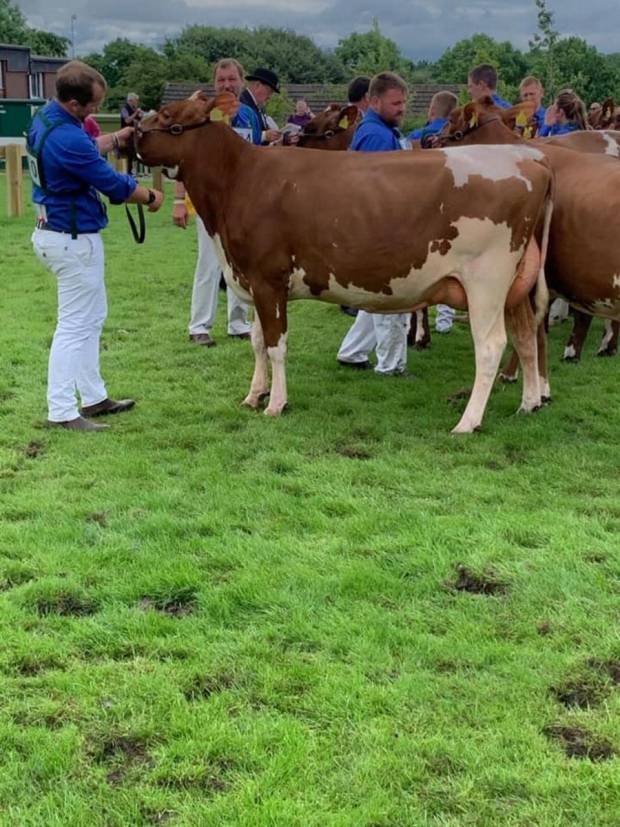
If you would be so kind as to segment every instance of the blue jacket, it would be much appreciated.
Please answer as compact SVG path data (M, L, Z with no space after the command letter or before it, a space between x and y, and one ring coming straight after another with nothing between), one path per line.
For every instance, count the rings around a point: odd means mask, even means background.
M33 203L46 206L47 222L51 228L71 233L75 219L75 228L78 233L98 232L106 226L108 221L105 207L97 192L104 193L114 205L126 201L136 189L137 183L131 176L117 173L100 155L95 141L84 131L82 123L68 112L54 99L34 117L28 136L28 145L37 150L47 128L41 114L52 124L61 124L50 132L43 146L41 158L45 178L46 192L33 183Z
M569 122L563 125L559 124L555 124L551 126L543 125L539 131L538 137L546 137L567 134L579 130L580 128L578 124L573 122Z
M437 118L427 124L422 128L412 131L407 137L411 140L421 141L426 136L439 134L448 123L448 118Z
M496 106L506 109L511 108L512 104L502 99L497 93L491 94L491 98Z
M544 121L546 113L546 106L542 106L534 112L533 119L536 124L539 136L541 135L541 131L544 126Z
M254 111L250 107L245 104L241 103L237 114L231 124L234 129L251 130L252 136L252 143L256 145L261 145L261 137L262 131L257 117Z
M389 125L373 110L369 109L356 130L350 148L353 151L375 152L399 150L403 148L400 143L402 136L399 130Z

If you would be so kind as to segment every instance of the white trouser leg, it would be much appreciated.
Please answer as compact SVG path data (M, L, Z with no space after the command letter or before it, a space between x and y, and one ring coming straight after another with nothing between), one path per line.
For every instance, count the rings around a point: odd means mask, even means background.
M381 374L395 374L404 372L407 364L407 335L410 323L410 313L388 315L376 314L372 315L377 343L376 347L377 361L375 372Z
M360 310L357 315L354 322L344 338L337 355L338 360L354 363L359 363L367 361L369 353L376 348L377 342L373 320L373 315L366 311Z
M249 305L238 297L231 288L227 285L228 335L236 335L249 333L251 329L251 324L248 319Z
M218 290L221 271L221 266L212 240L199 216L196 216L196 223L198 246L198 257L194 277L189 328L189 334L208 333L214 324L217 306Z
M437 332L447 332L451 330L454 321L455 311L453 308L443 304L438 304L436 307L436 317L435 328Z
M108 396L99 369L99 341L107 310L104 276L104 258L102 241L98 234L84 234L73 240L69 235L36 229L32 237L34 249L39 259L56 275L58 290L58 320L50 352L48 371L48 417L50 421L61 422L77 418L76 387L80 392L83 405L97 404Z

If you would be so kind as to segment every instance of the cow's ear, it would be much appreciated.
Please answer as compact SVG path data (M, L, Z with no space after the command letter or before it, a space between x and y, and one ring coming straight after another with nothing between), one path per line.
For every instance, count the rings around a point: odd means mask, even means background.
M477 107L475 102L470 102L463 107L462 114L463 123L471 129L475 128L478 124L478 114Z
M239 101L234 94L228 92L224 92L209 102L206 113L211 121L216 122L220 121L229 122L237 114L239 107Z
M507 109L501 109L499 113L505 125L512 129L516 127L523 128L527 127L533 116L535 107L532 102L523 102Z
M189 100L200 100L208 103L209 98L203 90L198 89L190 96Z
M359 111L357 106L353 105L348 105L340 110L339 112L338 129L345 130L357 122Z

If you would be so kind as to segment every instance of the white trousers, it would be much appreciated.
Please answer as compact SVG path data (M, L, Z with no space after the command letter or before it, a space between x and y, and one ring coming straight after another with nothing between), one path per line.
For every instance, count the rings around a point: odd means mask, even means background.
M353 324L346 335L339 350L337 358L342 361L356 363L367 361L370 352L376 349L377 361L375 373L386 374L401 373L405 371L407 362L407 335L410 324L410 314L373 314L360 309Z
M213 241L207 232L202 220L196 215L198 247L198 258L194 276L189 327L190 334L209 333L215 322L221 267ZM228 333L234 335L250 332L251 327L248 317L249 305L238 298L231 288L227 286L228 322Z
M455 311L453 308L443 304L438 304L436 307L436 315L435 328L437 332L447 332L451 330L454 321Z
M58 318L49 356L48 375L48 419L54 422L62 422L74 419L79 415L76 397L76 389L84 406L94 405L108 397L99 366L99 347L101 331L107 314L107 304L104 277L104 252L102 240L98 233L80 235L74 240L70 235L36 229L32 237L34 249L39 259L56 276L58 292Z

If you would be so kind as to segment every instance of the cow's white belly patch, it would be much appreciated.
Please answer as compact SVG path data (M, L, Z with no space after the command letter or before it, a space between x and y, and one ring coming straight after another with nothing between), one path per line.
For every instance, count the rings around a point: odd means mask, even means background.
M216 252L226 283L238 297L247 302L253 303L253 298L250 292L244 289L235 278L232 267L228 260L222 244L220 236L216 233L213 238L213 241Z
M519 163L526 160L542 160L545 156L538 150L527 146L513 145L498 146L494 145L475 145L464 147L454 147L441 150L447 158L447 166L453 174L455 186L460 188L467 184L470 177L477 176L496 182L515 178L523 182L529 191L532 191L532 183L522 172L519 167Z
M467 272L470 279L475 271L474 261L483 254L487 257L495 256L502 261L504 271L509 260L515 272L524 250L511 251L512 231L506 224L496 224L489 218L481 219L462 217L452 224L459 234L451 243L450 251L443 255L437 250L430 253L430 248L437 239L429 244L429 251L424 265L420 268L411 267L406 276L394 277L389 282L390 294L372 292L350 282L346 285L341 284L336 273L330 273L328 287L317 296L312 294L307 282L312 282L312 274L308 275L304 269L299 267L294 268L289 278L289 299L315 298L325 301L352 306L375 312L392 312L405 311L421 301L424 294L442 279L451 275L466 284L462 273ZM488 267L482 277L489 279Z

